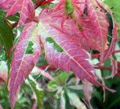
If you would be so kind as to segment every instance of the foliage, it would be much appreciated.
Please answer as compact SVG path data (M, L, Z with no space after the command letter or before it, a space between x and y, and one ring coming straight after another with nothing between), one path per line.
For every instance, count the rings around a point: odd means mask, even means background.
M10 107L13 109L25 108L42 109L40 108L47 109L51 108L56 109L56 108L65 109L75 109L73 108L82 109L93 108L97 109L101 108L103 109L107 107L108 109L113 108L118 104L120 100L119 95L119 80L120 64L120 49L119 51L120 45L119 41L120 33L120 16L119 12L120 8L118 1L108 0L104 0L104 2L99 0L42 0L1 0L0 3L0 71L0 106L6 109ZM113 97L114 101L108 97ZM98 103L95 102L97 99ZM102 90L100 90L102 86Z

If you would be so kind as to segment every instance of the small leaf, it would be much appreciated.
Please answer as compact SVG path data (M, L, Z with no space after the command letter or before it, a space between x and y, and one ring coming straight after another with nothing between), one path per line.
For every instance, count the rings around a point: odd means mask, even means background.
M60 101L60 109L66 109L66 103L64 93L64 91L61 92Z
M87 109L85 105L85 104L82 103L79 98L77 94L69 91L70 90L67 90L67 94L70 100L71 105L75 106L77 109Z
M42 103L44 95L44 91L38 87L40 86L39 85L35 79L30 75L29 74L28 82L33 91L33 93L37 102L37 109L40 109L42 107Z
M33 74L40 74L49 79L55 81L52 75L49 74L51 73L44 71L46 70L43 70L37 67L34 67L32 71L30 72Z
M93 92L93 88L92 84L86 81L86 80L84 81L83 82L83 89L85 97L85 98L91 107L92 107L90 103L91 96Z

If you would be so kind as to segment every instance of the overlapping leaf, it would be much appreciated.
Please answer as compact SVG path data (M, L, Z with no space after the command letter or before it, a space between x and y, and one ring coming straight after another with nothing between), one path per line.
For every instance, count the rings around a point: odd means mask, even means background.
M7 12L6 17L10 16L14 16L13 15L18 12L20 13L20 19L18 23L18 27L19 26L23 25L26 21L27 20L32 21L35 15L34 9L34 5L32 1L30 0L7 0L5 1L0 1L0 8L4 9L3 10Z
M93 18L95 19L91 19L88 15L87 13L87 16L84 12L86 7L84 6L88 5L87 2L86 2L83 0L69 0L69 2L72 2L70 3L68 3L68 6L72 3L72 5L70 9L72 9L70 13L68 10L68 13L76 23L77 27L78 25L79 31L79 32L77 31L76 33L79 38L80 38L80 42L82 47L87 50L90 50L90 48L100 51L101 51L102 48L101 45L102 47L101 43L101 39L104 39L105 36L106 40L105 38L105 44L107 44L107 33L109 24L108 23L106 19L106 15L105 12L101 12L101 14L100 12L101 16L95 15L97 16ZM95 22L93 25L94 20L98 18L98 20L100 20L102 15L103 17L102 21L103 20L104 20L107 26L105 29L106 29L106 33L103 37L100 32L98 34L98 30L97 32L96 27L101 29L101 26L103 29L102 24L98 25ZM65 0L62 0L62 2L60 4L64 6L65 2ZM63 30L67 32L67 30L64 30L63 28ZM69 7L64 7L64 8L68 8ZM103 8L98 7L101 9ZM96 5L98 5L97 2ZM92 9L95 10L97 9ZM88 13L91 11L87 12ZM73 5L73 9L72 7ZM99 11L98 12L99 14ZM85 42L87 43L84 43Z
M43 10L44 13L41 12L40 17L40 21L39 25L42 43L43 43L46 55L45 53L45 55L47 62L52 66L56 68L59 68L69 73L71 71L73 71L74 72L76 76L80 78L80 80L86 80L92 83L93 84L97 84L103 86L98 81L97 83L97 79L93 72L94 70L94 69L88 60L90 58L88 54L81 46L80 41L77 36L75 32L68 30L67 32L65 31L60 31L63 29L67 27L73 28L76 31L80 30L75 25L76 23L71 19L66 20L62 27L61 24L61 23L63 19L60 16L62 15L62 11L60 11L60 7L58 11L56 9L54 13L54 10L53 10L45 14L45 13L47 10L48 9ZM115 91L113 91L104 86L104 87L113 92ZM61 6L59 5L58 5L59 7ZM71 34L73 35L70 35Z
M74 10L72 16L75 21L76 21L79 28L81 32L80 36L82 36L81 41L81 45L82 45L84 49L89 50L91 48L97 50L101 52L101 62L105 61L111 54L114 49L114 46L116 38L114 37L111 45L109 49L106 48L108 48L107 45L107 37L109 25L107 20L106 17L107 17L104 10L102 8L101 3L103 2L98 2L98 1L96 2L95 0L91 1L88 0L86 3L84 0L81 1L79 0L77 2L73 0L71 0L72 3L74 7ZM81 6L80 7L81 4L86 4L84 5L88 7L87 8L86 15L84 11L84 14L83 12L80 8ZM87 45L83 42L88 42ZM85 12L85 8L84 6L84 10ZM110 12L109 10L106 11ZM106 49L106 53L105 51Z
M30 23L26 25L22 32L20 37L20 41L17 45L14 52L13 57L12 64L11 62L11 67L9 83L8 87L9 91L10 100L11 108L13 109L15 102L17 98L17 96L19 89L22 84L24 80L25 79L26 79L28 75L31 71L38 60L41 53L41 49L39 43L39 37L37 33L37 27L35 23Z
M116 27L114 27L113 32L113 39L111 45L108 50L107 43L107 37L109 25L106 19L106 15L104 10L96 0L61 0L59 4L50 11L48 11L48 8L43 9L39 16L39 24L37 25L34 23L28 23L23 30L20 37L20 41L17 45L14 52L12 61L11 65L11 69L9 83L9 91L11 108L13 109L17 96L20 87L23 82L27 77L30 72L38 60L41 53L40 42L41 41L45 50L45 57L47 61L50 66L56 68L61 69L69 73L73 71L77 77L81 80L91 82L92 84L96 84L104 87L110 91L116 92L112 90L101 84L97 80L97 78L94 73L94 67L89 63L90 55L84 50L90 50L90 48L100 51L101 55L101 63L103 62L112 54L117 37L116 32ZM34 8L33 4L31 0L2 0L0 3L0 8L7 12L6 17L11 16L18 12L20 13L20 19L17 26L25 25L26 20L32 21L34 17L35 13L34 12ZM39 33L41 39L39 41L38 31L38 27L39 25ZM71 6L69 11L69 4ZM89 97L87 101L90 101ZM88 97L90 95L85 95ZM63 96L60 98L63 99ZM75 104L73 101L73 105Z

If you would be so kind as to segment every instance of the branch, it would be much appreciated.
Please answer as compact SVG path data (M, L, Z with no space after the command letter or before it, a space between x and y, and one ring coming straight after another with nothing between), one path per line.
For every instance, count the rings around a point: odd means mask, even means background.
M95 58L99 58L100 57L100 53L96 53L98 54L92 54L92 56L90 57ZM112 54L119 53L120 53L120 50L115 50L117 51L113 51Z

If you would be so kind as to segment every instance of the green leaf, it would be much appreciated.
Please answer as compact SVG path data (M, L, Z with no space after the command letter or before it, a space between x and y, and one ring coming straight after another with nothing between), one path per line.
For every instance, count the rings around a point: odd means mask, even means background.
M55 81L53 81L52 80L48 83L48 85L47 85L49 89L53 89L59 86L58 85L60 85L61 83L60 82L62 82L62 84L65 84L67 77L71 76L67 73L61 70L60 72L58 72L59 75L58 75L58 77L55 77ZM61 79L59 80L59 79ZM55 81L57 81L55 82ZM61 81L60 80L61 80Z
M12 47L13 43L14 36L12 31L12 27L11 29L10 27L5 21L3 18L4 18L4 13L2 13L1 9L0 12L0 45L4 46L4 47L6 50L6 55L8 55L9 49Z
M120 0L104 0L105 4L108 5L114 16L116 20L116 21L120 23Z
M31 87L33 90L36 96L37 100L37 109L41 109L42 105L42 101L44 96L44 91L39 89L38 85L32 76L30 75L28 78L29 84L30 82Z
M87 109L85 105L81 102L77 94L72 92L68 90L67 89L67 94L70 100L72 105L76 107L78 109Z

